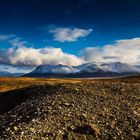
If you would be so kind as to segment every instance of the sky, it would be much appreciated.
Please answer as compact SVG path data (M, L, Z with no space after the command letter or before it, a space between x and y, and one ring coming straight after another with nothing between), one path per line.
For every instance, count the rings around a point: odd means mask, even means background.
M82 64L88 62L114 62L118 61L135 65L140 65L140 0L0 0L0 69L3 70L6 66L10 66L14 67L13 70L18 71L23 68L23 71L27 71L39 65L46 64L56 65L61 63L69 66Z

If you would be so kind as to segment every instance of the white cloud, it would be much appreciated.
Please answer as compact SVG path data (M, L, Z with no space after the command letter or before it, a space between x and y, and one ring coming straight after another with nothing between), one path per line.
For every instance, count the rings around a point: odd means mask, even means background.
M105 62L110 62L117 61L126 63L131 64L140 64L140 38L132 38L134 39L118 40L113 44L109 45L106 45L102 47L89 47L82 50L81 57L87 61Z
M16 36L18 35L12 34L8 34L4 35L0 35L0 41L8 43L13 46L16 47L21 47L27 45L28 43L22 39L23 38Z
M21 65L19 66L36 66L46 64L56 65L57 64L74 65L78 65L82 63L83 60L82 60L74 55L69 54L65 53L60 49L62 48L55 48L51 47L39 48L38 49L30 47L27 47L28 43L21 38L15 35L10 34L8 35L0 35L0 41L4 41L9 44L10 44L11 47L7 49L0 49L0 64Z
M74 28L70 28L66 27L68 28L64 27L66 28L52 28L48 31L51 33L52 33L55 41L64 42L70 42L77 41L78 38L84 37L86 36L94 30L90 29L86 29Z
M115 43L102 46L103 47L88 47L82 50L81 49L81 53L80 57L70 54L63 52L61 48L47 47L43 48L39 48L27 47L28 43L21 38L11 34L12 35L0 35L0 41L4 41L10 44L11 46L10 48L0 49L0 64L7 64L19 66L35 66L49 64L54 65L58 64L62 64L71 66L75 65L79 65L83 63L92 61L95 62L112 62L117 61L130 64L135 64L140 65L140 38L136 38L119 40L115 41ZM67 35L66 40L64 38L60 41L72 40L77 38L73 38L78 36L81 33L74 33L78 31L73 31L75 29L69 31L75 32L70 34L77 34L77 35L72 38Z
M37 49L33 48L21 47L14 48L16 47L13 47L8 49L2 50L0 50L0 63L16 65L19 65L24 66L22 65L29 66L36 66L46 64L56 65L57 64L62 64L71 66L72 65L78 65L82 63L83 61L83 60L79 58L74 55L69 54L65 53L59 48L43 48Z
M22 40L20 37L15 37L17 38L14 38L8 41L8 44L9 42L12 46L17 47L21 47L27 45L25 44L29 44L27 42Z

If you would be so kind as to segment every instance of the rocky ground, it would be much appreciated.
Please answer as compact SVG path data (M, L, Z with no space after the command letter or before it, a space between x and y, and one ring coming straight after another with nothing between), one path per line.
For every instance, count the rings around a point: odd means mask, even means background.
M120 139L129 140L136 140L140 139L140 77L135 78L119 79L92 80L88 79L81 80L81 82L69 83L61 83L57 82L45 83L37 85L37 84L26 87L23 88L5 92L2 92L0 96L0 140L108 140L112 139L122 140Z

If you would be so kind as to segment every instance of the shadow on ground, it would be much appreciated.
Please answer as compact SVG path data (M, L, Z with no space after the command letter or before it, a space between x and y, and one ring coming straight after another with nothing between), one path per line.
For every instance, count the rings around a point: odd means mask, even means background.
M0 93L0 115L2 115L7 112L14 108L15 107L21 104L21 103L31 99L36 98L36 96L40 95L41 94L35 91L37 90L42 87L40 86L29 86L31 87L27 87L23 88L10 91L8 91ZM49 91L51 89L53 88L49 88L52 86L48 86Z

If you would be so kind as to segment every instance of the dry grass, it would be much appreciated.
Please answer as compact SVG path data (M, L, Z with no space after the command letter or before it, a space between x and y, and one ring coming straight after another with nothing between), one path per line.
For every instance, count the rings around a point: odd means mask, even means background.
M18 78L11 78L8 77L4 78L0 78L0 92L10 91L11 90L18 89L31 86L34 85L40 85L48 83L48 84L59 83L76 83L81 81L77 79L78 80L74 79L62 79L46 78L27 78L29 77L21 78L22 77Z

